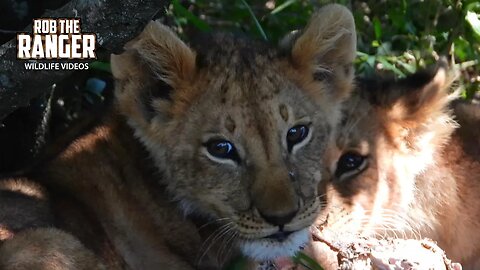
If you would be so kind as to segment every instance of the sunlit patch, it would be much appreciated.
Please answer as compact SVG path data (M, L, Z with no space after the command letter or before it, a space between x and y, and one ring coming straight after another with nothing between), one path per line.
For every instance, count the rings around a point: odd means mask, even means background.
M23 194L27 196L36 198L37 199L45 199L45 195L42 187L39 185L35 183L20 179L13 179L15 180L10 180L2 181L0 184L0 190L6 190Z
M0 224L0 241L3 241L12 238L14 236L14 232L7 227L6 225L2 224Z

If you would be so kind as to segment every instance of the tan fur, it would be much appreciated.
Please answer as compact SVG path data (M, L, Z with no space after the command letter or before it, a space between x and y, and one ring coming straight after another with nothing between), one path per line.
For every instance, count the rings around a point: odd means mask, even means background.
M38 228L39 229L27 230L20 233L13 238L3 243L0 247L0 269L13 270L48 270L101 270L106 268L95 258L93 253L85 248L79 241L69 234L56 229L52 229Z
M57 269L68 270L91 269L105 269L98 259L73 236L65 232L50 227L54 225L54 217L50 199L46 189L40 185L25 178L18 179L6 179L0 180L0 269L12 270L29 269Z
M353 71L351 66L355 53L355 32L353 18L349 11L339 5L329 5L315 14L303 33L289 43L292 47L279 49L263 43L250 41L227 34L216 34L188 46L174 35L171 30L157 22L151 22L140 36L127 44L124 53L112 56L112 70L116 83L115 95L116 103L110 114L94 129L77 139L52 161L44 165L31 175L52 189L54 206L67 194L79 203L79 211L86 216L81 227L66 219L59 227L73 233L88 247L103 256L108 269L120 265L127 269L218 269L241 252L254 259L268 259L294 254L308 239L308 227L313 223L320 208L317 186L322 179L320 159L339 119L341 104L352 88ZM208 142L219 139L231 141L236 149L236 158L217 158L207 150ZM305 140L289 149L286 139L288 130L299 125L309 126L309 133ZM58 215L68 219L69 208L60 208Z
M354 20L353 22L350 12L340 6L332 5L321 9L308 24L315 25L320 25L323 27L307 27L302 34L296 37L296 41L292 46L292 56L294 64L301 69L301 74L308 74L308 70L312 70L325 73L326 79L332 79L334 84L338 87L338 91L332 94L338 97L343 98L349 95L351 87L351 81L354 75L352 61L355 57L356 51L356 37ZM323 88L316 85L309 89L314 94ZM322 21L328 21L332 24L323 24Z
M331 169L325 173L330 175L331 181L324 186L330 211L329 216L323 215L320 221L327 231L341 238L354 234L419 238L428 237L437 241L451 259L461 262L465 269L478 269L480 250L479 216L480 212L480 202L477 197L480 192L480 162L478 132L480 109L477 105L468 105L468 109L462 108L465 104L450 101L457 96L449 93L450 80L445 68L441 67L435 72L418 74L399 82L380 82L365 84L355 93L346 106L344 118L332 147L326 156ZM352 151L368 157L368 168L343 181L334 174L340 155ZM450 105L454 107L456 116L452 116ZM458 126L453 119L458 119Z
M12 238L17 233L25 229L48 226L53 225L53 218L48 201L47 195L45 189L39 185L26 179L6 179L0 181L0 242Z

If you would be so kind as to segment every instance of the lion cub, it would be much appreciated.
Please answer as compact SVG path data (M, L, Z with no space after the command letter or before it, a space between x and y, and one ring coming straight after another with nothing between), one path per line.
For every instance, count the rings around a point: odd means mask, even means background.
M77 218L74 222L65 221L62 228L72 232L90 247L103 255L101 243L106 243L124 269L219 269L232 255L243 254L258 261L293 254L309 240L309 229L321 207L316 185L323 179L321 158L340 118L341 103L350 93L354 74L352 64L356 50L356 37L352 15L346 8L338 5L329 5L314 14L306 28L292 41L290 50L283 50L267 44L249 41L226 34L215 34L189 46L178 38L171 30L157 22L151 22L138 37L127 44L124 54L111 56L112 70L116 83L116 101L111 113L92 130L76 140L56 158L29 175L45 184L53 193L69 194L86 208L92 220L97 222L101 232L88 235L90 223ZM105 241L90 242L102 235Z
M326 157L326 162L331 168L323 174L331 179L322 188L326 194L330 215L321 219L325 232L340 238L359 233L368 235L404 237L428 237L434 239L452 260L461 262L465 269L480 269L480 199L480 139L478 130L480 126L480 105L467 105L463 102L451 102L456 96L449 93L451 79L446 69L441 65L434 71L420 72L397 82L383 80L359 82L359 89L348 102L336 138Z

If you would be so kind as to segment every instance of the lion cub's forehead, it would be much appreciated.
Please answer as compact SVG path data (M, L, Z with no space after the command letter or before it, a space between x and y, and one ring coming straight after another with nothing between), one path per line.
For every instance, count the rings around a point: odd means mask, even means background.
M196 38L192 46L197 55L197 66L200 68L208 68L216 70L227 67L238 72L258 71L256 69L265 67L272 63L275 59L281 57L277 49L273 46L267 43L238 36L228 33L217 33Z
M288 78L290 68L287 58L274 47L261 42L248 40L228 34L217 34L208 39L201 47L195 48L197 54L196 63L199 70L199 78L200 83L197 87L203 88L207 97L212 103L233 108L247 110L259 107L264 111L271 111L266 108L271 105L284 108L289 107L286 103L289 99L299 95L298 91L293 90L297 87Z

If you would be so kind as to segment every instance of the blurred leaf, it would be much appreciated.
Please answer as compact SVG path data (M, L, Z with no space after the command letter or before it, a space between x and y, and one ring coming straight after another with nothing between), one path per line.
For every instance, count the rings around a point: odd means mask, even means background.
M405 15L400 9L396 8L397 9L392 9L387 11L387 13L393 25L394 26L398 29L403 29L406 23L405 20Z
M416 29L415 25L411 22L410 21L405 24L405 28L407 32L412 34L416 34Z
M400 77L405 77L405 74L400 70L396 67L390 63L383 57L379 57L378 56L377 61L382 64L385 69L388 70L392 71Z
M457 58L462 62L466 61L470 53L471 55L470 48L470 43L466 40L460 37L454 40L454 53Z
M104 71L110 73L111 73L111 67L109 62L96 61L89 63L89 67L95 70L99 70Z
M274 9L272 10L270 14L273 15L277 14L278 13L296 2L298 1L296 0L289 0L285 2Z
M257 28L262 37L265 41L269 41L268 40L267 36L259 22L252 10L250 6L245 0L240 0L247 9L250 15L254 21Z
M210 28L208 24L196 16L180 4L179 0L172 0L172 4L174 9L174 13L184 17L194 25L194 26L203 31L210 31Z
M373 20L374 29L375 35L375 39L379 41L381 40L382 36L382 28L381 23L378 17L374 17Z
M385 42L381 43L377 50L377 55L391 55L392 53L391 46L391 42Z
M373 69L375 67L375 63L376 59L374 56L369 56L367 60L366 61L367 64Z
M469 23L473 30L478 36L480 39L480 24L479 15L474 12L470 11L468 11L466 17L467 22Z
M246 270L248 265L247 259L244 257L240 257L235 259L232 262L224 268L224 270Z
M377 64L383 66L381 73L390 73L398 78L435 63L438 56L443 55L454 58L455 62L460 63L480 59L480 40L479 31L480 0L463 0L459 1L445 0L398 1L388 0L384 1L372 0L355 1L343 0L269 0L276 4L274 8L266 6L267 0L175 0L172 4L171 21L178 24L180 29L188 26L198 28L203 24L221 31L240 32L253 36L260 36L274 43L290 31L303 28L314 10L326 4L333 2L347 5L354 15L358 41L357 46L359 53L355 63L356 72L360 75L374 75L379 72L376 68ZM466 97L472 97L471 89L480 88L476 79L480 74L480 64L462 69L461 81L465 84ZM186 4L182 10L178 3Z
M412 74L416 72L416 66L411 64L406 63L402 61L398 61L397 63L403 67L408 73Z
M306 268L310 270L323 270L323 268L313 259L304 253L302 252L297 252L297 254L292 258L294 263L297 264L301 265Z

